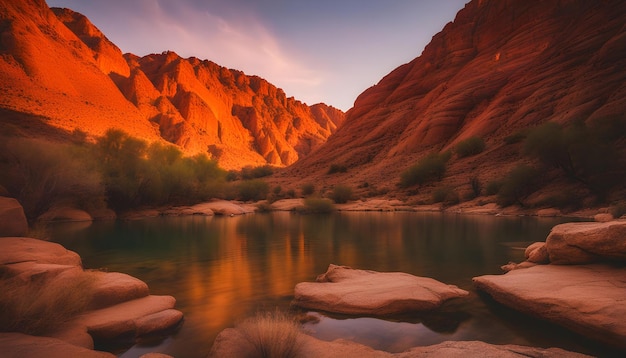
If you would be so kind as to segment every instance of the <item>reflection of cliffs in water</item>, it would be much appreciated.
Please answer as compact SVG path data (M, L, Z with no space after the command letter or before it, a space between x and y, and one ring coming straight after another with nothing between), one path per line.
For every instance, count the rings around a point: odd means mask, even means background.
M185 323L167 351L175 353L208 348L220 331L261 310L289 309L296 283L311 281L331 263L384 272L398 271L428 277L472 291L471 277L502 272L499 267L505 262L522 260L500 243L508 241L543 241L550 229L563 219L449 215L400 212L359 212L317 216L278 212L230 217L163 217L131 221L97 222L80 231L52 231L52 238L80 254L86 268L101 268L128 273L148 283L153 294L172 294L177 298L177 308L185 313ZM381 319L369 317L359 319L320 315L320 323L307 325L317 338L332 339L350 337L379 349L392 346L397 351L419 345L433 344L447 340L479 340L494 343L515 342L519 344L570 347L578 344L559 332L545 331L537 321L514 326L489 312L483 301L472 293L467 298L446 303L440 310L426 315L414 315ZM540 338L535 332L544 332Z

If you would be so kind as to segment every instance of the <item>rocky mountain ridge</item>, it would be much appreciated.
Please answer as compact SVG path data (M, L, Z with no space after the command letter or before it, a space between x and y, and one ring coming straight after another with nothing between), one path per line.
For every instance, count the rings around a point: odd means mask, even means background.
M187 154L205 152L217 159L221 166L234 169L249 165L266 165L286 166L293 163L322 144L343 121L343 112L326 104L307 105L286 95L283 91L261 78L223 67L209 61L193 58L183 59L172 51L140 57L123 53L84 16L69 9L49 9L43 0L20 2L1 0L0 5L0 73L2 77L0 108L24 114L43 117L48 125L72 132L78 130L92 136L102 135L108 128L120 128L137 137L151 141L162 140L176 144Z
M372 188L372 183L385 192L395 191L401 172L429 153L454 149L456 144L470 137L479 137L485 141L486 149L480 155L450 161L442 184L469 191L468 177L476 176L484 183L499 177L524 160L520 154L520 145L507 143L506 139L550 120L567 126L578 119L590 124L599 119L615 116L623 118L626 101L626 30L626 4L619 1L590 2L578 0L527 2L508 0L475 0L468 3L440 33L436 34L420 56L394 70L358 97L353 108L347 112L345 124L315 153L287 169L283 177L319 183L327 187L350 180L354 185ZM328 175L329 165L328 158L347 169L345 174Z

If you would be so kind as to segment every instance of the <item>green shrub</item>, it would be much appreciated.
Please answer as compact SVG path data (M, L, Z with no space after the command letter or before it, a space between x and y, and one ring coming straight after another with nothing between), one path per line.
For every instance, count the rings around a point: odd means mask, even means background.
M12 197L16 198L23 206L26 216L32 221L56 204L73 205L80 208L87 209L104 205L104 186L100 177L93 167L94 161L86 148L80 145L72 144L64 144L38 139L16 138L0 138L0 186L4 187Z
M434 190L432 194L432 199L433 203L442 203L447 206L452 205L458 204L460 200L457 192L453 188L448 186L439 187Z
M256 205L258 212L269 212L273 211L274 208L273 207L269 201L262 201L257 204Z
M353 192L351 187L344 185L338 185L334 186L332 191L330 195L330 198L336 203L340 204L345 203L352 199Z
M538 183L539 175L538 170L530 166L521 164L512 169L505 177L502 181L502 185L499 190L497 196L497 204L503 207L515 204L519 204L521 206L525 206L524 199L536 189Z
M297 321L293 318L284 313L277 311L273 312L259 313L254 317L250 318L236 325L236 329L242 334L251 345L254 351L254 357L272 358L275 357L294 358L299 356L301 344L299 338L301 330Z
M325 198L309 197L304 200L304 206L296 209L299 213L317 213L322 214L331 213L335 211L336 209L332 200Z
M485 147L485 143L483 139L479 137L474 136L466 139L458 143L455 148L455 152L459 158L462 158L471 156L476 155L484 151Z
M306 183L301 186L301 192L303 197L307 197L312 195L315 191L315 187L314 184L310 183Z
M345 165L339 164L331 164L327 173L328 174L340 173L344 173L347 172L347 168Z
M428 182L442 179L446 170L446 164L450 157L450 152L446 152L442 153L431 153L420 160L401 174L400 186L406 188L417 184L422 185Z
M248 166L242 168L241 175L242 179L247 180L260 178L269 176L273 174L274 168L269 165L265 165L256 167Z
M243 201L258 201L266 198L269 192L269 185L264 181L256 179L252 180L247 180L240 182L237 186L238 194L238 198Z
M501 180L494 180L487 183L485 190L486 195L495 195L499 192L502 185L503 184Z

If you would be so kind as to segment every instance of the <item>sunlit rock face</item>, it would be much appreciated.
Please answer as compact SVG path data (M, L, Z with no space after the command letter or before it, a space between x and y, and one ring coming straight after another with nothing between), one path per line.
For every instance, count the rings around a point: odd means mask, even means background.
M460 141L472 136L484 137L488 149L469 163L461 161L451 162L447 177L466 177L473 171L482 175L500 176L519 161L518 150L504 141L506 137L547 121L567 123L580 118L589 121L613 115L622 115L626 99L626 29L623 25L626 14L626 3L619 1L588 2L584 0L550 1L477 0L469 2L440 33L436 34L420 56L396 69L358 96L352 109L347 112L345 123L315 155L308 157L294 165L289 175L305 175L323 180L330 160L347 165L353 180L383 185L428 152L451 149Z
M134 136L151 141L163 140L179 145L186 154L208 153L226 168L238 168L248 165L289 165L319 147L343 121L344 112L324 104L310 106L290 97L264 79L194 58L184 59L172 52L150 55L140 58L131 54L124 55L85 16L67 9L49 9L44 1L12 2L3 0L0 4L1 37L0 80L0 108L48 118L47 124L69 131L79 129L92 136L102 135L108 128L120 128Z

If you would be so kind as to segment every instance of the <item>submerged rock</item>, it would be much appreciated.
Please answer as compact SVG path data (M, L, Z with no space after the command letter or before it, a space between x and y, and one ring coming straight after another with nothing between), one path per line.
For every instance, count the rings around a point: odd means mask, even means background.
M487 293L500 303L522 312L553 322L592 339L620 349L626 349L626 276L626 267L615 267L607 265L598 264L594 265L569 266L559 265L539 265L525 269L511 271L503 275L490 275L475 277L473 280L477 288Z
M344 266L339 266L331 264L325 274L318 276L316 282L304 282L296 285L295 290L294 304L306 308L339 313L354 314L385 315L405 312L430 310L438 308L445 301L449 299L466 296L468 292L452 285L445 284L430 278L419 277L399 272L379 272L354 269Z

